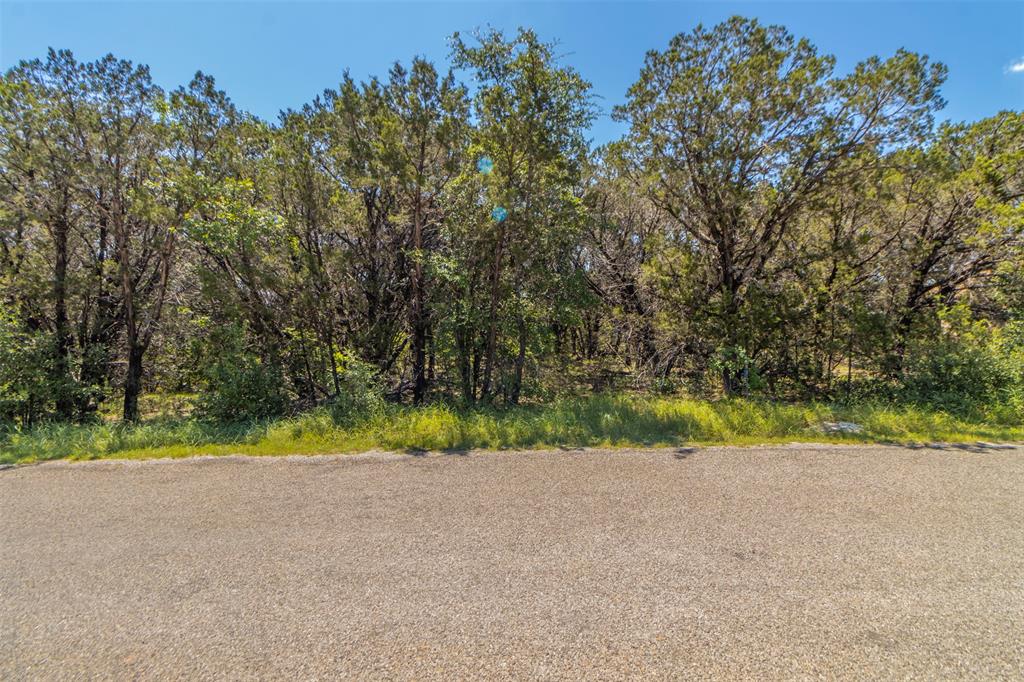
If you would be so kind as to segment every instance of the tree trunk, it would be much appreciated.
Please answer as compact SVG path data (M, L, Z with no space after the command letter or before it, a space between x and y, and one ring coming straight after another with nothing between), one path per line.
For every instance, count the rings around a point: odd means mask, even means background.
M124 390L123 419L127 422L137 422L139 418L138 400L141 393L143 366L143 359L145 348L133 342L129 342L128 357L128 364Z
M908 342L914 319L914 313L908 308L900 317L895 327L895 338L891 355L888 362L889 366L888 369L891 377L898 378L903 375L908 346Z
M478 394L478 388L480 381L480 368L481 356L479 348L477 347L472 350L472 361L471 372L472 376L471 393L474 403Z
M502 266L505 236L505 230L503 222L499 228L498 241L495 250L494 261L492 265L487 337L486 338L484 374L480 394L482 399L489 399L492 388L492 378L496 356L498 307L499 303Z
M113 297L108 286L106 267L108 252L108 234L106 218L100 214L98 245L93 270L93 280L92 287L95 293L95 311L91 321L83 320L80 342L82 359L80 379L82 385L89 390L80 394L78 402L78 417L82 420L88 419L97 409L101 400L90 395L97 388L106 386L109 378L108 365L111 345L119 330L119 320L114 318L116 314Z
M527 341L528 339L526 323L521 313L517 316L518 340L519 345L514 370L514 379L509 398L509 402L514 405L518 404L521 393L522 380L525 362Z
M459 372L463 399L467 405L472 404L475 400L472 369L472 362L471 333L460 325L456 327L454 334L456 347L456 360Z
M426 367L427 315L425 308L425 291L422 261L423 233L420 197L418 191L414 209L413 246L417 253L413 267L412 296L412 336L411 353L412 357L413 403L417 405L422 404L427 390Z
M427 334L428 346L428 359L427 380L432 383L436 377L436 352L432 330L428 328Z
M726 283L724 294L726 298L726 306L724 312L724 318L726 330L725 337L727 352L731 355L734 349L739 346L738 340L739 307L737 285L730 277ZM733 397L740 388L737 373L727 366L722 369L722 388L726 397ZM727 364L732 358L728 357L724 359Z
M74 402L71 393L72 380L68 359L71 343L66 298L66 281L68 265L68 240L69 226L63 218L56 223L53 233L55 251L53 292L54 300L54 325L55 333L54 364L52 370L52 376L56 386L56 410L58 418L64 421L72 419L74 412Z
M425 316L422 311L422 299L414 301L414 318L412 340L413 402L417 405L422 404L427 392L426 361L426 350L427 332Z

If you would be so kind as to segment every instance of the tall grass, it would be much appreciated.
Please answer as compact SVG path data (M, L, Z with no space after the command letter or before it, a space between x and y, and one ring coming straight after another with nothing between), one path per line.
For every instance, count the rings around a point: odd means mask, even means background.
M46 425L30 429L0 432L0 463L27 462L54 459L177 457L201 454L240 454L263 455L338 453L377 449L404 451L594 446L665 446L687 444L749 444L791 441L890 442L927 441L1024 440L1024 425L987 423L982 417L967 418L914 406L801 404L748 400L703 401L677 398L646 398L600 395L584 398L559 400L545 405L467 410L441 404L418 408L394 407L371 419L347 427L336 424L327 411L320 410L283 420L235 425L214 425L191 419L159 419L132 426L116 424L76 425ZM855 434L824 434L821 422L843 420L861 424L863 432Z

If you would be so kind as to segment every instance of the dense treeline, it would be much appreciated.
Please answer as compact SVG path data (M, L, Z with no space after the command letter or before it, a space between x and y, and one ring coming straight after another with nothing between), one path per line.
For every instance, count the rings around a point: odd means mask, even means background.
M1020 417L1024 302L1024 114L1005 111L973 124L934 123L946 68L912 52L863 62L848 74L835 73L834 60L781 28L738 18L677 35L664 51L651 51L615 117L629 126L623 140L592 150L586 132L598 111L588 82L530 30L452 38L451 71L418 58L366 83L351 79L271 124L238 110L206 74L169 93L154 85L147 68L111 57L83 64L61 50L5 73L0 93L0 423L93 419L104 400L120 398L124 420L137 420L142 391L199 392L202 413L218 419L260 418L327 403L343 418L377 399L514 403L583 385L831 397L853 391L900 392L930 399L1000 400Z

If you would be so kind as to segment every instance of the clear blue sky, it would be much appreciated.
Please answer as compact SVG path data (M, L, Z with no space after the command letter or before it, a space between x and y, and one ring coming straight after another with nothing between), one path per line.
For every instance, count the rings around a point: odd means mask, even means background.
M664 47L673 34L689 30L698 23L713 24L733 14L753 15L768 23L780 23L837 57L842 72L870 54L888 55L901 47L925 53L949 66L950 72L943 96L949 101L943 116L957 120L974 120L1007 108L1024 109L1024 65L1015 73L1011 65L1024 61L1024 2L895 3L883 2L836 3L556 2L360 3L338 2L204 2L69 3L0 1L0 65L5 69L22 59L44 56L48 46L72 49L80 59L90 60L107 53L150 65L155 81L167 88L187 82L197 69L213 75L240 107L271 120L281 109L299 107L326 88L336 86L345 67L358 78L385 74L392 62L422 55L442 64L447 58L447 37L456 30L466 32L486 24L512 31L519 25L534 27L544 39L558 40L566 59L593 83L604 113L591 131L598 144L617 136L621 128L607 115L636 77L647 49Z

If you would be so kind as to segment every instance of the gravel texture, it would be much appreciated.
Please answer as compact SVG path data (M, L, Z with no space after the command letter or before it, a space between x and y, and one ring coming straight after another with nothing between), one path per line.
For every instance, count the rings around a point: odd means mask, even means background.
M253 459L230 457L170 461L51 464L0 470L0 678L225 678L576 679L659 678L1024 678L1024 449L987 446L960 448L799 446L780 447L520 452Z

